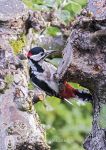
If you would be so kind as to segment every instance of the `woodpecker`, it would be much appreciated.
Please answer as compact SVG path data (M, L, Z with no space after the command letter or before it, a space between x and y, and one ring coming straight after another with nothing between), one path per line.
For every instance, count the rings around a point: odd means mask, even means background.
M85 101L86 100L90 100L92 99L92 95L86 90L79 90L74 88L69 84L65 81L62 83L62 87L60 91L60 84L58 80L56 80L54 75L56 74L57 68L53 65L46 61L45 58L49 56L50 55L56 51L50 50L48 50L48 51L40 47L34 47L28 52L27 57L29 61L29 75L31 80L33 84L42 90L45 91L47 95L54 96L67 101L67 99L72 98L76 98L76 97Z

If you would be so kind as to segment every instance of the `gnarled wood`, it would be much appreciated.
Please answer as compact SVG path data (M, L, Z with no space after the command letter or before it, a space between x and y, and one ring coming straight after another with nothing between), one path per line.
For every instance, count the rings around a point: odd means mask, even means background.
M106 138L105 133L106 135L106 129L103 128L100 124L100 112L102 109L103 104L106 104L106 18L106 14L101 12L96 16L96 15L95 11L99 8L93 8L94 6L93 4L95 3L95 7L99 7L100 11L101 10L105 7L106 7L106 3L105 0L92 0L94 1L89 1L88 6L88 10L84 10L79 17L77 17L76 21L75 21L71 30L70 41L69 39L67 48L68 47L67 51L64 49L64 54L63 60L68 61L67 57L71 63L71 64L66 73L63 79L70 81L76 82L89 89L93 96L93 101L91 101L91 102L93 106L93 119L92 130L88 137L86 139L84 143L84 148L87 150L105 150L106 148ZM68 50L71 55L72 50L74 52L73 53L70 57L66 56ZM58 70L64 69L61 63ZM96 5L96 3L98 4L99 2L100 6ZM92 3L92 7L90 10L91 5Z

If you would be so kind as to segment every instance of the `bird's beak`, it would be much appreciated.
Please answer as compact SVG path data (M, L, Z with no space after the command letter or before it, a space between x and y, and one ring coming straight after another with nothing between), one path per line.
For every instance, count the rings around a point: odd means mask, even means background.
M57 52L57 50L46 50L45 53L45 57L47 57L51 55L52 54Z

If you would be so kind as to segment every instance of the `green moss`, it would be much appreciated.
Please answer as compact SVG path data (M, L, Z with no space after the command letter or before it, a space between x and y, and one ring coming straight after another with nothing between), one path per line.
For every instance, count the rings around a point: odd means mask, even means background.
M21 0L31 9L33 9L33 5L32 0Z
M29 82L28 84L28 88L29 90L33 90L35 88L33 84L31 83L33 82Z
M14 52L16 55L22 51L22 49L26 44L26 36L23 34L21 34L17 40L12 40L10 41L10 45L11 45L14 51Z
M4 79L8 86L9 85L13 82L13 79L14 81L13 75L9 74L7 74Z
M55 27L51 26L47 28L47 34L48 34L54 37L62 34L61 33L61 32L59 28L57 27Z

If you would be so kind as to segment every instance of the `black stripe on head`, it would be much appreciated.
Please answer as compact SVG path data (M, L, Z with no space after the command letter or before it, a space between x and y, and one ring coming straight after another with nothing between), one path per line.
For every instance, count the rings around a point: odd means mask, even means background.
M29 52L31 52L32 55L35 55L40 53L44 53L44 49L40 47L36 47L32 48Z
M49 95L51 96L55 96L58 97L56 92L47 85L44 81L40 80L39 81L33 73L31 73L30 76L31 79L34 84L36 85L44 91Z

